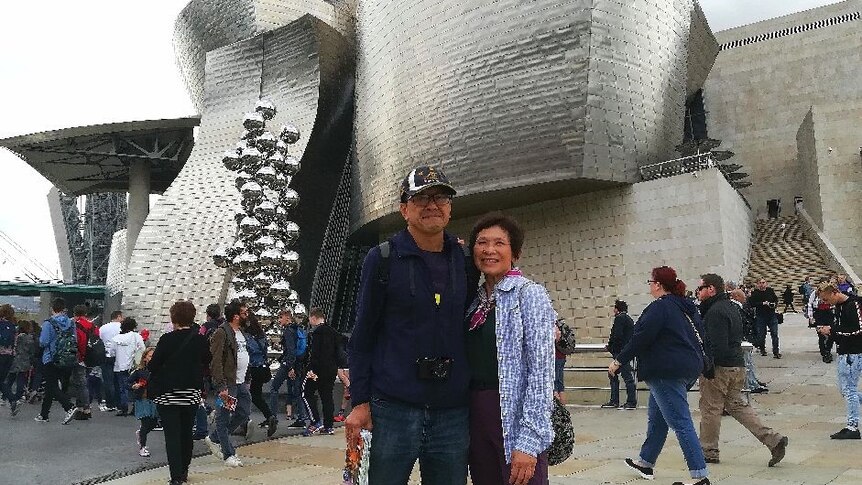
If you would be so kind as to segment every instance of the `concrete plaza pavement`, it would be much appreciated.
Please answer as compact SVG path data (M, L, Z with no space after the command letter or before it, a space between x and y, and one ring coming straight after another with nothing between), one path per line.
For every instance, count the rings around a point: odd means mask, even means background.
M801 316L789 314L780 329L783 359L755 356L759 378L767 383L771 392L752 396L752 402L763 422L789 437L786 458L774 468L767 467L770 452L730 416L723 419L721 437L721 463L709 465L710 481L724 485L777 485L822 484L846 485L862 483L862 440L834 441L828 436L844 426L845 404L837 389L835 364L822 364L814 335ZM341 484L341 470L344 464L344 433L339 429L334 436L287 437L237 448L245 467L228 468L210 455L194 459L190 471L190 483L212 485L264 484ZM623 458L637 454L646 430L646 393L640 393L641 407L633 411L607 410L596 407L570 407L576 434L574 454L566 462L550 468L551 484L582 485L638 483L642 480L624 465ZM656 468L656 483L670 483L689 478L678 443L671 432ZM163 467L108 482L114 485L146 485L167 483L168 471ZM701 420L697 410L698 392L690 392L689 399L696 424ZM419 484L418 469L410 483Z

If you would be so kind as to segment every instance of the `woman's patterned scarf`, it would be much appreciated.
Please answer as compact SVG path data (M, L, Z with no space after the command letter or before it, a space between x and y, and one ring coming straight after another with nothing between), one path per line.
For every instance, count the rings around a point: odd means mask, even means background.
M478 295L479 301L477 308L471 317L470 322L469 331L475 330L483 326L487 319L488 314L492 311L494 311L496 303L495 292L492 291L490 297L486 291L479 291ZM522 272L517 268L508 271L504 277L513 276L522 276Z

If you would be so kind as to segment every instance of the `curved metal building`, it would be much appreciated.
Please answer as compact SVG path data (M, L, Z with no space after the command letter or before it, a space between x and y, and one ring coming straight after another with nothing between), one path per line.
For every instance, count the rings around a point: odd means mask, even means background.
M694 1L644 0L629 1L575 0L562 3L554 0L476 2L421 0L406 2L360 2L357 13L358 51L355 130L358 161L352 229L359 228L397 216L397 183L414 165L428 163L441 166L459 186L459 207L483 209L558 197L639 181L637 166L673 158L674 146L681 141L687 93L700 88L718 50L701 11ZM480 194L481 202L468 200Z
M260 97L273 101L279 110L274 126L289 120L301 129L302 168L292 184L302 198L296 210L302 233L298 250L304 265L293 284L303 300L331 310L335 298L348 308L362 249L398 226L396 191L400 180L417 163L442 166L459 187L458 218L495 208L515 207L639 182L638 166L674 157L674 146L682 140L687 97L700 88L719 49L695 0L501 0L497 1L421 0L394 2L347 0L192 0L176 20L175 51L190 94L202 117L191 159L150 214L133 250L125 281L124 309L150 324L161 321L176 298L191 298L200 306L225 298L226 273L211 263L211 251L233 239L239 195L220 157L240 136L243 115Z

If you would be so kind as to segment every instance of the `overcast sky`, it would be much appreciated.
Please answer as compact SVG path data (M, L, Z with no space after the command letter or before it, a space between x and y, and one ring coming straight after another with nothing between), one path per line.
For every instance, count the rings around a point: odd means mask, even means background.
M2 0L0 4L0 103L0 138L48 130L101 123L178 117L194 114L175 64L171 42L174 20L188 0L121 1L115 0ZM46 199L50 184L26 163L0 147L0 172L3 176L0 188L0 230L9 235L45 266L57 272L58 260ZM728 28L836 2L811 0L700 0L714 32ZM22 270L5 259L0 251L0 281L22 275Z

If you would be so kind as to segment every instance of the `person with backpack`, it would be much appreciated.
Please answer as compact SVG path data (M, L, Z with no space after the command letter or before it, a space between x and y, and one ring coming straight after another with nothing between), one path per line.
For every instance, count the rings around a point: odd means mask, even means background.
M73 309L74 316L72 320L75 324L77 341L78 357L78 364L74 366L70 383L70 394L75 396L77 410L76 419L86 420L91 418L90 401L88 378L92 369L103 362L105 357L104 346L99 336L99 329L86 317L87 307L83 305L76 305Z
M634 332L634 322L628 314L628 306L626 301L616 300L613 307L614 319L606 348L616 360L619 354L629 342ZM637 408L637 397L636 384L632 369L631 361L621 362L621 366L618 373L609 376L610 386L610 400L600 407L605 408L619 408L619 376L622 375L626 390L626 401L621 407L626 410L633 410Z
M113 373L118 390L118 411L115 416L130 416L129 409L128 387L126 383L130 373L136 366L135 358L136 354L141 354L145 348L142 337L135 330L137 326L136 320L131 317L126 317L121 324L121 333L112 339L109 344L110 352L115 358Z
M54 400L58 400L66 413L62 421L64 425L71 421L76 411L64 389L68 389L69 382L74 368L77 364L77 338L74 324L65 313L65 302L61 297L52 301L52 316L43 322L39 342L40 346L43 350L42 359L45 384L45 395L43 399L40 414L36 416L35 421L40 422L48 422L50 410Z
M0 392L3 398L9 402L12 416L16 415L18 411L18 403L11 391L11 386L7 380L7 376L12 366L15 355L16 333L16 327L14 321L14 310L10 304L4 304L0 306Z
M463 320L470 292L475 293L477 284L468 285L465 254L458 238L444 231L451 218L453 198L456 192L443 172L435 167L421 166L412 170L402 181L400 191L400 212L407 225L386 242L370 250L363 263L358 294L355 322L350 342L350 365L352 410L345 421L347 445L357 446L361 429L373 429L374 446L370 448L369 483L406 483L418 459L423 475L440 477L438 483L466 483L469 438L469 379ZM549 327L548 347L552 344Z
M283 352L278 360L280 365L270 384L270 408L274 413L277 423L278 394L282 384L287 383L287 415L289 419L296 419L289 427L305 427L306 413L303 406L299 406L298 399L302 395L296 390L301 387L301 379L297 379L303 369L298 369L298 359L305 355L307 344L307 334L295 321L293 313L290 309L285 308L279 312L278 323L282 330L279 343Z

